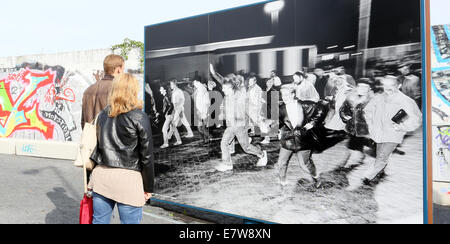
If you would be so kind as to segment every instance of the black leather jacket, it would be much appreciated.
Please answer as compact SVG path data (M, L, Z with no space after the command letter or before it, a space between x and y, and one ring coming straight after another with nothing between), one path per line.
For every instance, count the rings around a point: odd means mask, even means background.
M342 120L346 125L345 129L348 134L359 137L364 137L369 135L369 130L368 125L365 118L364 111L365 106L368 104L369 100L359 103L352 101L350 96L342 105L339 111L340 116Z
M281 144L282 148L295 152L314 149L314 145L310 143L310 140L307 140L308 135L303 127L309 123L315 128L317 128L323 125L326 115L327 116L329 104L325 100L321 100L317 103L310 101L297 101L298 105L302 107L303 111L303 123L295 128L291 124L285 104L281 104L279 112L280 120L280 124L282 127L280 131L281 135Z
M162 112L164 116L164 117L172 114L174 109L174 107L171 101L171 98L167 96L164 96L163 101L163 108Z
M142 172L144 187L144 192L153 193L154 189L154 169L153 146L152 135L150 123L148 116L142 111L137 109L113 118L108 117L109 109L109 105L100 113L97 122L97 136L98 144L91 157L93 161L100 165L116 168L120 168L138 171Z

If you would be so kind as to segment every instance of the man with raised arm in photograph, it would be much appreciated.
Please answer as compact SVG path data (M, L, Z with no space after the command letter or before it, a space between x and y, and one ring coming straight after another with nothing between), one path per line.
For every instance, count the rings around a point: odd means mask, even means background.
M247 109L243 108L243 106L248 106L247 102L246 93L239 88L233 78L224 78L223 91L225 95L224 102L224 109L223 114L226 120L226 124L227 128L224 132L221 142L222 162L215 167L219 171L226 171L233 170L233 164L230 151L230 144L232 144L236 138L245 153L254 155L260 157L256 165L258 167L263 167L267 165L267 152L260 149L250 143L248 132L248 118Z
M202 83L200 77L196 77L193 82L193 85L195 90L193 95L194 99L195 106L196 112L196 116L198 116L198 121L196 121L197 125L198 131L201 135L204 143L207 144L210 139L210 135L208 126L209 113L209 109L211 105L211 102L208 90L205 84Z

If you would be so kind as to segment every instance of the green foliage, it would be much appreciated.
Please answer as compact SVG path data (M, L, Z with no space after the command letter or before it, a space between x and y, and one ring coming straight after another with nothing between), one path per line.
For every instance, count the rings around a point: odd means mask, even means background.
M128 60L128 56L131 50L138 48L140 49L140 62L141 72L143 71L144 59L144 43L139 41L132 40L128 38L125 38L123 42L123 43L112 46L111 48L113 51L120 50L120 55L126 60Z

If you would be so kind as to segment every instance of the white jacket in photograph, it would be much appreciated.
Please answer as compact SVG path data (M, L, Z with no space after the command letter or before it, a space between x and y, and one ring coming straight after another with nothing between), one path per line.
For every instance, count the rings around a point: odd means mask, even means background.
M371 139L378 143L395 143L402 144L405 135L409 132L417 130L422 124L422 114L415 101L404 94L400 91L399 91L391 95L383 94L376 95L367 105L364 111L370 134ZM402 108L407 114L405 121L399 125L401 130L399 131L394 128L394 123L392 119Z

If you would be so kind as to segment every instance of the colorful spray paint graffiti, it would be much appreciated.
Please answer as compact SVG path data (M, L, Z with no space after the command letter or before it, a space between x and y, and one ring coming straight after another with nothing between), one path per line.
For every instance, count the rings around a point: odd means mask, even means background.
M66 71L64 67L58 66L27 65L25 64L5 74L0 74L0 138L18 138L52 140L63 141L76 141L81 131L79 123L81 114L81 105L79 101L82 96L82 92L92 83L76 72Z
M54 82L55 73L50 71L36 73L27 69L15 74L11 74L5 79L0 81L0 97L2 98L0 101L0 137L8 137L14 132L18 130L38 130L44 135L46 139L51 139L53 136L53 125L50 123L43 120L39 114L39 108L40 102L35 99L34 98L38 90Z
M450 127L448 126L436 126L438 134L435 138L436 140L441 139L437 142L440 142L442 145L450 150Z
M436 181L443 181L447 182L450 181L450 126L434 126L433 129L433 135L434 139L432 143L433 151L433 179Z

